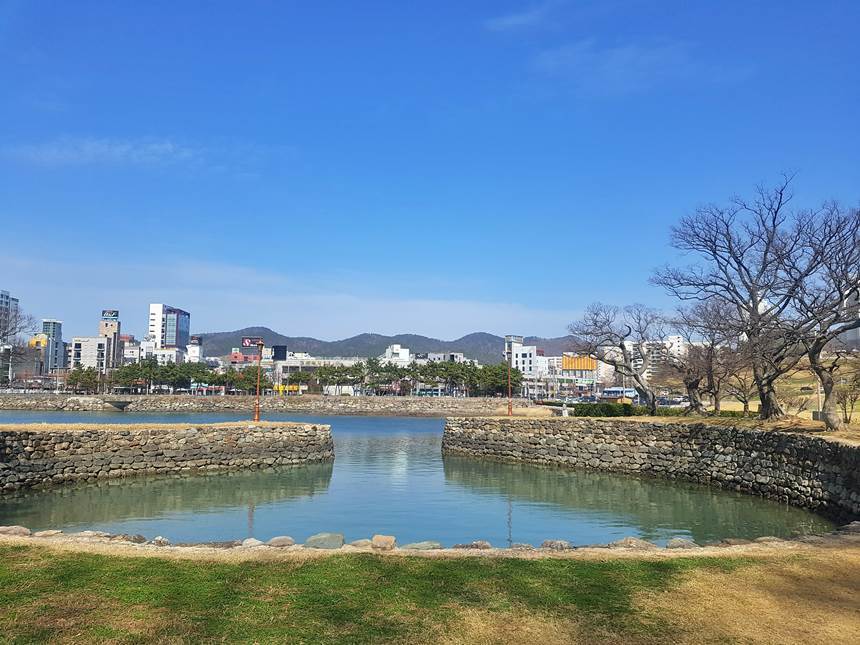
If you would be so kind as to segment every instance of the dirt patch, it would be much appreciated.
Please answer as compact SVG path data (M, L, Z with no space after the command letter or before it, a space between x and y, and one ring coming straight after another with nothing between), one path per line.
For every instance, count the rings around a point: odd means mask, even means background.
M691 573L680 586L669 592L653 592L639 598L636 603L642 611L668 617L678 630L680 643L725 642L799 644L856 642L860 629L860 546L838 550L810 552L795 556L765 560L758 564L728 573L700 570Z

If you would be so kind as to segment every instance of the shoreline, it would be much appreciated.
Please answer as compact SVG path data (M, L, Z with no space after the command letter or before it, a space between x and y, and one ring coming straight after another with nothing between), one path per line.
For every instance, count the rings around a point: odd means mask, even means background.
M297 544L281 547L258 544L250 546L213 546L208 543L172 545L168 543L137 543L94 532L21 535L0 534L0 545L13 545L41 548L62 552L87 553L114 556L221 562L242 561L266 562L314 560L331 557L368 554L391 558L414 557L432 559L451 559L474 558L534 560L608 560L627 559L662 560L695 557L769 557L860 549L860 522L856 521L824 534L811 534L789 539L766 537L751 541L727 539L717 545L677 547L662 547L642 540L626 538L615 543L575 546L560 548L552 546L508 547L445 547L429 549L407 548L400 546L382 549L369 545L359 546L344 544L337 548L318 548Z

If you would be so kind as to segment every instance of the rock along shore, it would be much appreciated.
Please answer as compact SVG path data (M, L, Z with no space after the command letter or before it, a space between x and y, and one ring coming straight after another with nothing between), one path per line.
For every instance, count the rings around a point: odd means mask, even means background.
M96 531L68 533L58 530L45 530L34 532L23 526L0 526L0 543L39 545L76 551L100 552L108 554L218 559L222 557L238 557L244 559L270 559L282 554L287 558L303 558L345 553L371 553L394 556L461 557L565 558L570 557L644 557L655 558L696 556L750 555L772 553L788 553L819 548L860 548L860 522L856 521L825 534L806 535L791 539L764 537L753 540L727 539L711 544L699 545L689 540L673 539L664 548L636 537L629 537L605 544L576 545L564 540L546 540L539 547L521 543L497 549L485 541L479 540L446 548L434 540L398 545L395 536L379 535L345 544L342 533L320 533L309 537L303 545L288 536L277 536L265 541L254 538L216 543L186 544L172 544L168 538L160 536L149 539L140 535L117 535Z
M285 422L233 422L216 424L133 424L108 425L90 424L26 424L0 427L0 490L6 491L72 482L128 477L145 474L187 474L312 463L332 460L335 454L329 425Z
M442 445L443 453L556 466L587 468L686 480L758 495L812 510L838 521L850 521L860 517L860 447L806 435L700 423L589 418L558 417L545 419L503 418L447 418Z
M269 396L261 398L261 410L266 411L291 412L312 414L418 416L442 417L447 416L485 416L499 414L506 408L506 400L498 398L469 397L322 396L316 395L281 397ZM254 397L248 396L135 395L97 396L74 396L61 394L34 393L30 394L0 394L0 410L67 411L92 411L115 410L110 401L129 402L125 409L131 412L211 412L237 410L249 411L253 409ZM528 401L513 400L516 408L530 408Z

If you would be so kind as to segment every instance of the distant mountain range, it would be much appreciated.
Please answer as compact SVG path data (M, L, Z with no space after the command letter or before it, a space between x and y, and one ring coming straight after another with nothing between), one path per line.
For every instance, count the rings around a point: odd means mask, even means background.
M288 337L265 327L250 327L233 331L196 334L201 336L205 354L209 356L223 356L229 354L232 348L239 347L243 336L262 337L267 345L286 345L290 351L306 352L316 357L372 357L381 355L390 344L399 344L415 352L462 352L469 358L484 364L493 364L501 361L504 347L504 337L482 332L472 333L455 340L447 341L414 334L401 334L389 336L379 334L365 333L346 339L334 341L324 341L308 337ZM572 337L544 338L529 336L524 341L526 345L534 345L545 350L546 355L560 355L563 351L571 351Z

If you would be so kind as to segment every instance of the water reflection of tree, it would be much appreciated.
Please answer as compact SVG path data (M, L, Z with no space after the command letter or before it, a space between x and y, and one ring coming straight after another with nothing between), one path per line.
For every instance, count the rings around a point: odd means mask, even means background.
M669 535L686 533L699 542L726 537L756 537L762 535L786 535L824 530L830 526L827 521L806 511L748 495L682 482L587 470L554 468L523 464L514 464L447 455L443 459L446 482L466 487L472 493L511 498L515 501L554 506L559 510L599 517L615 516L637 528L646 539L663 540Z
M57 527L78 523L91 524L156 517L171 513L239 507L256 508L263 505L303 497L311 497L328 489L334 465L330 462L272 469L204 475L151 477L107 480L44 490L29 490L0 497L0 519L26 516L36 518L34 525Z

